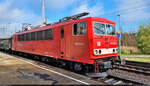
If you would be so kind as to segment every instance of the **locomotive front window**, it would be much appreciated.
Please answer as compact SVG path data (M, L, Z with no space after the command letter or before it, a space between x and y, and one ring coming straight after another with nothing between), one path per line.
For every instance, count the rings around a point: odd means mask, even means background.
M115 29L114 25L109 24L105 24L96 22L93 23L94 33L97 35L115 35Z
M112 25L107 24L106 27L106 31L107 35L115 35L115 27Z
M94 33L98 35L105 35L105 31L106 33L105 28L105 24L103 24L95 22L94 25Z

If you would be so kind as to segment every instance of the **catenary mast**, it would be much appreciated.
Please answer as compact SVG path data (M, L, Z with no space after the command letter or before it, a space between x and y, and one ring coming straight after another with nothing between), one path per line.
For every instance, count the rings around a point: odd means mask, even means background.
M43 0L42 5L42 25L45 25L45 0Z

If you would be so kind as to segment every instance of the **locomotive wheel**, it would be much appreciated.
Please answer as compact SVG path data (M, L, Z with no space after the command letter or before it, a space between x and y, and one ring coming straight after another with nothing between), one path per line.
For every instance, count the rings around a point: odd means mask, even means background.
M28 54L24 54L25 57L28 57Z
M86 64L84 72L87 73L89 72L89 66L87 65Z
M43 57L40 59L44 62L47 60L45 59L47 58Z
M48 62L48 58L44 57L43 57L40 59L44 62Z
M82 70L82 64L78 63L75 63L74 65L74 69L77 73L78 72Z
M58 64L59 67L65 67L66 65L67 64L63 61L59 61Z
M74 71L74 64L75 63L71 62L69 67L70 69L70 70Z
M39 60L40 60L40 57L38 56L34 56L34 59Z

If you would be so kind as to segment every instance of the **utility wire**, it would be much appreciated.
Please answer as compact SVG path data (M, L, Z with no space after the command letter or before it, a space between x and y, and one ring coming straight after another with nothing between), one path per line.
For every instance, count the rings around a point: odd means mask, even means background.
M123 14L128 13L130 12L126 12L132 10L137 11L138 9L142 9L149 8L150 6L150 4L146 4L149 6L139 7L136 6L132 7L119 10L117 10L110 12L105 13L102 15L100 16L110 16L116 14L114 13L119 14L117 13L121 14L125 13Z
M129 10L122 12L119 13L122 14L122 15L126 13L130 13L138 11L140 11L140 9L142 9L150 8L150 6L145 7L137 8ZM143 10L141 10L141 11L142 11Z

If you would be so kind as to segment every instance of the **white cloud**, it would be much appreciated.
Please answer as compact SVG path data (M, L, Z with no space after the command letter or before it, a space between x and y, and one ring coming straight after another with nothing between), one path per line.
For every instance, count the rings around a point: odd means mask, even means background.
M15 30L17 31L21 30L21 24L24 23L31 23L33 25L41 24L41 17L38 16L32 12L24 10L25 9L22 9L15 7L13 3L14 3L14 2L10 0L6 0L5 2L1 2L0 5L0 27L7 27L8 29L6 30L6 34L11 34L15 32ZM2 30L0 30L1 33L0 34L2 37Z
M86 2L80 3L82 4L78 7L72 10L72 14L76 14L84 12L88 12L91 14L88 16L99 16L104 14L104 10L102 2L101 4L100 2L93 6L89 6L89 4L86 0Z
M14 7L13 5L14 5L12 1L8 0L7 1L0 3L0 8L1 6L0 11L0 21L1 19L0 23L8 23L12 21L23 22L29 22L31 20L35 20L39 19L37 15L36 15L32 12L27 11L19 8ZM34 23L35 25L35 22Z
M150 0L115 0L117 1L119 10L121 10L118 12L122 14L121 15L123 23L129 23L134 22L141 21L145 19L149 19L150 17L150 12L148 12L148 7L147 9L149 1Z

